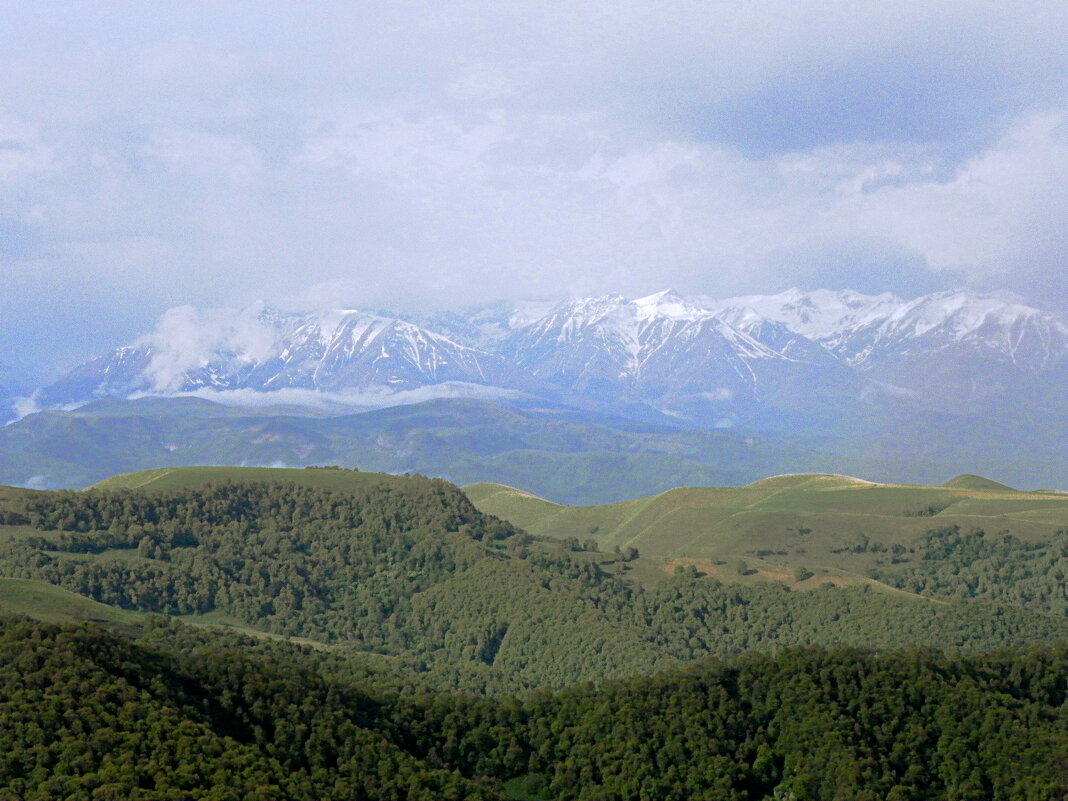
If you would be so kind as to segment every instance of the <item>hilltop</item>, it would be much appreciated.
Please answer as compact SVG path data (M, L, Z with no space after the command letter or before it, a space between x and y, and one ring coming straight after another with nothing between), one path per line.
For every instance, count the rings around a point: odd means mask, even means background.
M960 489L964 489L987 490L997 492L1016 492L1013 488L999 482L994 481L990 479L970 474L961 474L946 482L942 486L949 488Z
M198 467L166 468L116 475L90 486L89 490L137 489L151 491L176 490L198 487L221 482L249 482L292 483L311 488L326 490L351 491L374 485L401 486L407 477L381 473L369 473L326 466L297 469L287 468L202 466Z

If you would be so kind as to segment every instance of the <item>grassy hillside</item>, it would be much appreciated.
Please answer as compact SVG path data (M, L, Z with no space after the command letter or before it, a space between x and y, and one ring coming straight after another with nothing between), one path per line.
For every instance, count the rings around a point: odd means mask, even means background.
M138 625L144 620L142 615L101 603L45 582L22 579L0 578L0 614L22 615L50 623L90 622L125 626Z
M92 485L89 489L102 490L137 489L153 491L179 490L223 482L251 482L292 483L315 489L338 491L350 491L375 486L403 486L406 477L377 473L363 473L358 471L327 468L308 468L298 469L225 466L202 466L200 467L163 468L114 476Z
M982 490L998 492L1014 492L1013 488L995 481L983 477L970 474L960 474L942 485L949 488Z
M479 483L466 488L477 508L511 521L534 534L561 539L569 537L594 538L602 550L637 548L643 561L667 570L686 564L724 580L778 578L804 587L823 580L867 583L876 576L895 584L894 573L924 561L926 537L933 530L982 530L991 537L1009 535L1028 547L1055 542L1060 531L1068 530L1068 494L1020 492L976 476L963 476L940 486L886 485L833 475L792 475L767 479L739 488L681 488L645 498L600 506L569 506L554 504L514 488ZM807 572L813 575L800 583L795 578ZM751 572L738 568L743 560Z

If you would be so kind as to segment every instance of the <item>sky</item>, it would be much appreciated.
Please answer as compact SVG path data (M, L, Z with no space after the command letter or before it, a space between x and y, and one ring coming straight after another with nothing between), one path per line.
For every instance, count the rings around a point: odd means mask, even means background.
M619 292L633 297L664 289L718 296L826 287L912 296L955 286L1007 291L1056 312L1068 306L1068 47L1068 4L1045 2L684 1L674 2L279 2L5 3L0 8L0 364L40 380L143 334L172 306L241 307L260 299L287 309L346 307L425 311L497 300Z

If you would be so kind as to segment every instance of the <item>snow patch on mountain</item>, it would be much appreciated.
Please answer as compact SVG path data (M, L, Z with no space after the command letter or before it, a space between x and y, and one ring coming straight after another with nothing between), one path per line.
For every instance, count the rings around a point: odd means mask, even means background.
M673 290L667 289L642 298L631 301L639 318L648 320L657 317L679 320L694 320L709 316L709 310L693 300L682 297Z
M809 292L793 289L776 295L740 297L705 303L739 329L753 332L763 319L783 324L790 331L820 345L850 366L865 369L888 355L928 353L957 345L994 357L1006 358L1026 370L1037 370L1063 356L1068 346L1068 325L1053 314L987 294L956 289L905 301L891 294L867 295L850 291L817 290Z
M792 331L815 341L833 346L843 332L865 327L884 319L905 303L893 294L867 295L848 290L842 291L821 290L805 291L795 288L773 295L752 295L719 300L706 299L707 307L726 315L755 315L784 325Z

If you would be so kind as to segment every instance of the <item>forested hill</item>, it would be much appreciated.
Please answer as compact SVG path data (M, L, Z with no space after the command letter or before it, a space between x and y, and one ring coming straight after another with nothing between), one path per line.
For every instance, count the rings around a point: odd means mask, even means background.
M667 574L632 550L602 553L593 538L539 539L477 509L457 487L420 476L387 476L326 469L280 471L203 468L127 476L86 492L0 491L0 576L23 581L0 585L0 609L5 591L20 594L19 610L34 611L24 598L35 594L41 612L74 603L47 590L55 587L129 613L180 615L201 624L225 624L283 637L301 637L347 653L378 654L437 688L493 694L646 674L710 656L804 645L921 646L973 652L1003 646L1021 647L1068 640L1068 619L1005 603L926 599L872 582L846 587L805 579L803 591L784 583L733 584L703 576L692 566Z
M1068 654L1063 649L968 657L910 653L805 650L700 664L687 670L519 701L394 692L387 681L306 649L203 631L157 618L135 642L86 626L61 627L0 617L0 789L0 797L36 800L66 798L362 801L480 799L655 799L659 801L880 800L1064 799L1068 793Z

